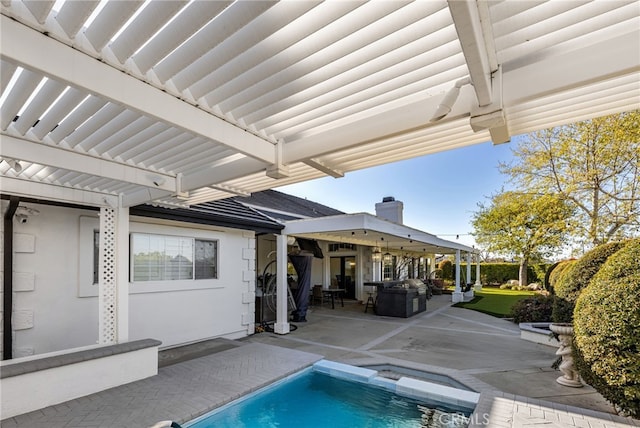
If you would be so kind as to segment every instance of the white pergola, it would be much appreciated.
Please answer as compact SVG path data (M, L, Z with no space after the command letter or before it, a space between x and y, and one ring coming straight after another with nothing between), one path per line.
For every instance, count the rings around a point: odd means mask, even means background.
M329 175L336 177L363 168L483 142L504 143L513 135L640 107L640 6L637 0L571 1L330 1L15 1L1 0L1 88L0 123L2 159L19 160L23 170L19 173L6 162L0 163L0 188L7 193L99 205L131 206L147 202L187 205L261 190ZM468 75L474 85L464 85L449 115L437 122L430 121L446 91Z
M144 203L185 206L326 176L340 177L351 171L488 141L505 143L514 135L640 107L640 5L637 0L568 1L479 0L369 1L64 1L0 0L0 188L3 194L101 207L112 214L102 216L117 248L126 235L128 207ZM446 116L439 118L445 93L457 85L461 94ZM126 269L110 281L126 283ZM126 318L126 302L117 310ZM127 294L119 288L114 299ZM110 326L109 337L119 337Z

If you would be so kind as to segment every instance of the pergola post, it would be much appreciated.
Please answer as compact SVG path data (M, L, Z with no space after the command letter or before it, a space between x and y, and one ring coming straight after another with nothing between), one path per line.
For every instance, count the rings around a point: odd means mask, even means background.
M129 259L129 210L120 206L118 208L102 207L100 212L99 245L99 289L98 301L99 307L99 327L98 340L99 344L119 343L127 341L129 336L129 277L128 273Z
M482 289L482 285L480 277L480 268L481 270L480 263L480 254L476 253L476 280L474 286L474 290L477 291L481 291Z
M455 289L452 295L452 302L454 303L463 302L463 294L461 290L460 283L460 271L461 255L461 251L457 248L455 259Z
M472 257L472 253L467 251L466 275L466 282L465 287L467 284L471 284L471 269Z
M288 334L290 330L288 308L288 294L287 271L287 243L288 235L282 234L276 236L276 244L277 274L276 278L277 282L276 305L276 321L274 325L274 332L278 334Z

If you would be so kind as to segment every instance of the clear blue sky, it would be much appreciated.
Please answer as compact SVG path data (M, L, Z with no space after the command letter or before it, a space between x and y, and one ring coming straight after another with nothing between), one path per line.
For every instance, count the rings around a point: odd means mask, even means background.
M498 172L498 162L512 160L512 149L520 139L513 137L511 143L494 146L489 142L348 173L342 178L326 177L297 184L280 187L276 190L323 204L348 213L365 212L375 214L375 204L388 195L404 203L403 219L405 225L438 235L444 239L456 241L468 245L474 245L471 221L473 212L477 211L479 202L486 202L488 197L507 186L506 177Z

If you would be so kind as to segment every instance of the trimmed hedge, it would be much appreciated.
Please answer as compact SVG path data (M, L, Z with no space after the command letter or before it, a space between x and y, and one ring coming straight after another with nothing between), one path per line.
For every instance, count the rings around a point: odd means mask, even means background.
M552 321L556 323L569 323L573 321L573 315L575 303L582 289L586 287L594 276L611 255L617 252L620 248L625 245L621 242L610 242L594 248L588 252L581 258L570 264L558 275L554 290L556 297L553 306Z
M574 359L577 369L584 380L626 414L635 417L640 417L640 333L640 239L635 239L630 241L615 254L611 255L577 299L574 315Z
M567 269L554 287L556 295L571 302L575 302L580 294L580 291L588 285L592 278L611 255L615 253L624 246L624 242L610 242L596 247L588 252L574 263L570 264Z
M519 263L481 263L480 270L481 279L484 284L488 284L492 283L503 284L511 280L517 280L519 277ZM528 267L528 283L542 282L544 278L544 274L548 265L544 264L533 264ZM476 280L476 266L474 262L471 267L471 280L466 282L474 283ZM466 276L466 269L467 263L460 263L461 276ZM455 272L455 263L453 266L453 272Z
M550 273L549 278L550 291L554 294L556 284L566 269L570 267L574 262L575 264L575 259L570 259L557 263L556 265Z

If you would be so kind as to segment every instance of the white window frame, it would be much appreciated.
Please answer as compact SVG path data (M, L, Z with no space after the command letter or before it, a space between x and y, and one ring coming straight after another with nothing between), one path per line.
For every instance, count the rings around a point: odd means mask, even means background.
M131 250L130 259L130 281L132 284L137 283L143 283L169 281L199 281L213 279L217 279L218 271L218 251L219 243L217 239L204 239L199 237L170 235L161 233L145 233L135 232L130 234L130 246ZM180 247L190 247L190 251L189 257L185 256L190 262L186 267L190 277L186 277L177 279L164 277L156 280L150 279L136 279L136 265L135 260L136 254L134 251L136 246L135 242L136 238L145 238L154 239L165 244L163 251L169 241L174 241ZM197 278L198 270L196 264L197 242L214 243L215 247L214 276L209 278ZM166 264L161 264L159 271L166 271ZM179 275L183 268L181 265L178 270ZM180 254L175 254L178 256L184 255L180 249Z
M130 294L211 289L224 288L223 273L220 268L224 263L224 255L221 251L226 237L223 232L163 225L132 222L130 226L130 234L137 233L142 233L160 235L171 235L183 237L191 237L195 239L207 241L217 241L217 279L199 279L129 282ZM98 297L98 286L94 283L93 266L94 261L93 240L94 231L99 230L99 218L95 216L79 216L79 247L78 268L78 297ZM128 270L132 270L130 254Z

